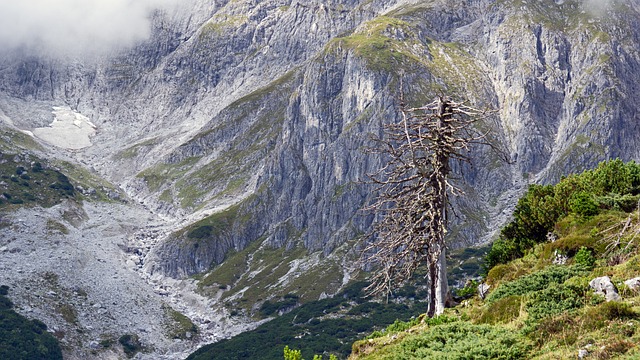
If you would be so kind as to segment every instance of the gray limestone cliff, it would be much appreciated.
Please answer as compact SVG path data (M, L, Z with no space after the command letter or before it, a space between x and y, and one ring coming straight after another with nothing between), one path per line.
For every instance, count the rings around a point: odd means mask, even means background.
M386 123L398 120L398 100L401 90L410 104L422 104L443 93L490 111L482 126L497 149L479 146L470 149L471 164L453 164L466 196L453 199L457 214L450 240L452 248L487 241L507 217L518 195L530 183L547 183L610 158L640 159L639 137L640 9L635 1L615 0L595 12L578 0L535 1L505 0L362 1L340 0L326 2L289 0L210 2L194 0L172 12L155 13L152 37L135 48L95 62L48 60L29 53L0 54L0 115L4 127L28 131L47 126L52 121L51 108L62 106L89 119L96 128L89 147L68 151L50 146L47 151L86 167L122 188L130 198L176 225L144 253L144 270L148 275L183 278L210 270L256 243L267 248L301 249L328 259L337 251L355 256L358 237L370 227L373 215L360 211L375 196L366 176L381 166L385 160L366 151Z

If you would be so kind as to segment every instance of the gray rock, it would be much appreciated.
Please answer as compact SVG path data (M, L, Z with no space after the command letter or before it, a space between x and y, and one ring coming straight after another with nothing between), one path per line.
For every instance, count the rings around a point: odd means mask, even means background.
M590 281L589 285L596 293L604 296L607 302L610 301L619 301L621 298L614 284L613 284L608 276L596 278Z
M478 285L477 291L478 295L481 299L485 299L486 296L491 286L485 283L482 283Z
M638 278L631 279L624 282L624 284L628 287L633 291L640 291L640 277L636 277Z
M564 254L558 252L557 248L554 252L554 256L555 255L553 260L552 263L556 265L565 265L568 259L568 256Z

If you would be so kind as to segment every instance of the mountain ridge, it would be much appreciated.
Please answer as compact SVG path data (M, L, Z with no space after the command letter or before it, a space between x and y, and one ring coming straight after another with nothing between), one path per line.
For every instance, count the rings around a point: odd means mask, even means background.
M87 118L98 128L89 147L72 151L54 147L36 137L32 150L47 157L64 159L99 175L127 193L122 195L134 209L165 222L162 231L135 241L143 277L172 294L188 287L198 302L224 309L218 298L200 299L195 276L208 277L237 253L258 256L250 245L256 244L263 259L274 259L268 252L274 248L299 251L312 275L323 267L335 269L322 283L331 284L328 291L310 290L301 297L333 295L353 277L349 259L357 257L356 238L366 230L374 218L359 210L372 199L371 186L361 181L384 162L362 150L370 145L369 134L380 135L383 123L397 119L397 96L402 90L410 103L420 104L443 92L498 112L486 123L499 147L506 149L512 163L505 162L489 149L472 148L472 164L453 164L467 196L452 199L458 215L454 222L452 248L488 241L509 216L517 195L530 183L547 183L608 158L639 159L637 147L637 84L640 77L638 6L630 1L613 1L607 11L591 15L582 1L526 2L513 0L495 1L336 1L325 3L298 1L237 1L212 4L195 0L172 13L159 12L154 15L152 37L138 47L96 63L66 62L7 53L0 59L0 110L3 128L16 133L8 140L10 152L23 151L15 143L19 137L51 124L53 107L64 106ZM305 277L295 270L297 261L271 264L292 279ZM200 318L204 311L198 306L180 308L193 318ZM237 289L229 288L226 293L238 306L243 302ZM264 285L274 297L291 288ZM250 278L250 270L238 274L238 284ZM251 306L242 305L250 323ZM187 304L176 296L174 304Z

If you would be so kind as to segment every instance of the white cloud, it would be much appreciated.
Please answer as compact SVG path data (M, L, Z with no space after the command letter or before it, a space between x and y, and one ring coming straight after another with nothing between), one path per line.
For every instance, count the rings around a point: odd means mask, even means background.
M615 4L616 0L583 0L583 9L592 15L597 17L601 17L605 15L612 7Z
M0 0L0 47L6 49L24 48L30 51L54 56L73 57L92 55L104 55L119 49L130 47L150 36L151 28L150 15L154 9L167 8L179 0Z

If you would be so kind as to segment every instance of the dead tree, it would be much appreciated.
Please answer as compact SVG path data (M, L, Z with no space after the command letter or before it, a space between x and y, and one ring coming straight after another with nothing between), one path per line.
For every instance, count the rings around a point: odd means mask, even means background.
M430 318L443 312L448 291L445 258L449 200L449 195L458 195L463 192L450 181L451 162L457 160L468 161L467 154L472 143L481 142L484 136L475 130L473 124L478 121L481 112L457 102L441 97L429 104L421 107L407 109L401 99L401 122L385 126L383 139L378 139L380 146L374 149L388 159L383 168L368 177L378 186L378 198L368 209L375 213L379 221L375 221L368 245L364 249L363 258L377 268L367 290L372 294L387 294L411 278L418 267L426 267L429 284L429 306L427 314Z

